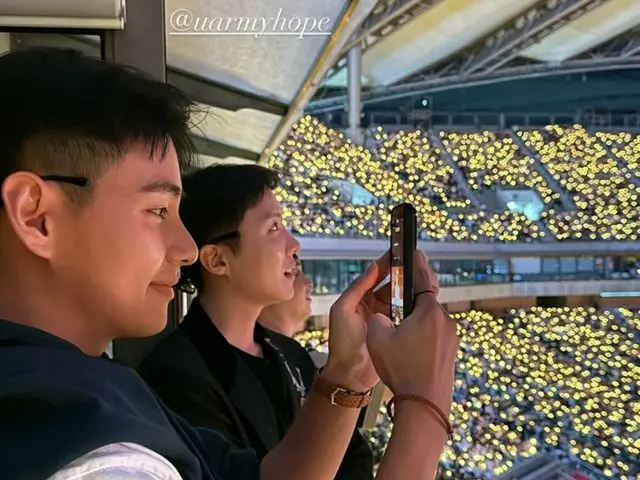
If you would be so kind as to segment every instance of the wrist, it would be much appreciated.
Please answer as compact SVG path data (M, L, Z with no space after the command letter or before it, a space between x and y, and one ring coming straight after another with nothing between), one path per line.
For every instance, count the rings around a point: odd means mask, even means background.
M433 442L445 444L448 436L447 430L437 418L430 412L426 406L416 402L407 401L405 402L398 402L394 409L394 428L400 426L401 429L403 425L410 424L415 426L420 425L420 431L428 432L429 439Z
M438 392L436 388L427 388L414 385L406 385L401 387L393 389L393 394L397 396L406 395L415 395L433 402L442 412L447 417L451 414L451 410L453 398L453 392L451 391L448 395Z
M357 374L356 369L332 360L331 356L329 356L327 363L322 369L321 374L324 379L328 382L349 391L357 393L367 393L371 388L360 381Z

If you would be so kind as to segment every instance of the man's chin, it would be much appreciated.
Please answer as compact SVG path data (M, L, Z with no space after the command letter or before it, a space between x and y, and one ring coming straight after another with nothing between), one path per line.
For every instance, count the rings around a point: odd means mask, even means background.
M278 303L286 302L290 301L294 298L295 294L295 290L292 285L291 287L287 285L280 293Z
M138 319L138 322L133 325L129 325L127 331L127 338L145 338L160 334L166 327L168 321L166 311L164 315L160 315L154 318Z

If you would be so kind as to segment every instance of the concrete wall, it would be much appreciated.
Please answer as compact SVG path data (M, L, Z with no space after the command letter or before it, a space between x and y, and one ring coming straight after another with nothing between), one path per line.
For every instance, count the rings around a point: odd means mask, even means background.
M472 302L472 308L475 310L488 311L486 312L498 313L517 308L531 308L536 306L536 297L528 297L512 296L514 297L493 298L489 299L479 300Z
M609 298L605 298L597 297L595 301L599 308L605 309L612 308L624 307L631 308L640 308L640 297L627 297Z
M455 313L468 311L472 309L472 303L468 301L462 301L458 302L452 302L444 304L444 306L449 313Z
M583 306L591 305L595 303L600 298L599 296L585 295L576 295L567 297L567 301L566 306L572 308Z

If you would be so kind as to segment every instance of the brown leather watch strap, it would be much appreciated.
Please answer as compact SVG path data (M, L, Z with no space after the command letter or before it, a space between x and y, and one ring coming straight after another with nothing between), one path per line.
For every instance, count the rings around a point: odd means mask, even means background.
M316 375L316 379L314 385L315 390L325 397L329 399L333 405L335 405L350 408L361 408L370 404L371 400L371 390L364 393L353 392L343 388L339 387L328 382L321 376L320 371Z

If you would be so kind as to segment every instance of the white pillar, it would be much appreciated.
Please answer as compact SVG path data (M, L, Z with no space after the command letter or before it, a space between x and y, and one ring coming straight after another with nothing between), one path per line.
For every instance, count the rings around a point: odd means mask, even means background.
M362 60L362 49L360 43L357 43L349 50L347 59L348 75L348 100L349 118L348 135L354 143L363 144L363 138L360 120L362 106L361 99L361 82Z

